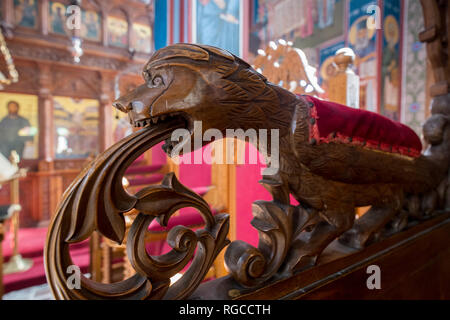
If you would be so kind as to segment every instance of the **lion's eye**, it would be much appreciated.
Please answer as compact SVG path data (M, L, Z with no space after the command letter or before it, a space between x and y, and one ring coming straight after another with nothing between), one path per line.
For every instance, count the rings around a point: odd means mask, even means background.
M148 71L144 71L143 73L143 77L146 82L150 82L151 80L151 75Z
M152 82L153 85L156 86L160 86L164 84L164 82L161 76L155 76L155 77Z

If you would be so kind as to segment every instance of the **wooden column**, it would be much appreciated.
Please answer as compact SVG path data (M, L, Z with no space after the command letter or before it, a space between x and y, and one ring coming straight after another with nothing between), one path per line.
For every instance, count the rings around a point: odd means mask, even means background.
M51 85L52 81L51 76L51 65L46 63L39 63L39 87L40 85L38 96L39 124L39 161L53 162L55 152L54 148L55 144L54 137L53 114L53 98L51 92Z
M208 196L204 199L215 208L222 210L230 215L230 230L228 236L228 238L232 241L236 240L236 165L236 161L232 164L217 164L213 163L211 166L211 184L214 188L208 194ZM217 278L222 277L228 274L224 262L224 255L225 249L218 256L214 262L215 274ZM224 163L229 163L226 161L227 139L224 139L215 143L215 147L220 146L222 143L223 151ZM237 148L237 143L235 140L235 152ZM236 159L236 151L235 153L235 161Z
M106 47L107 45L108 47L108 37L107 18L107 14L105 10L102 10L101 28L102 40L102 45Z
M334 58L334 62L337 67L337 74L329 80L329 100L338 103L355 108L359 109L359 78L350 67L354 63L355 55L349 47L336 52L336 56Z
M0 6L2 6L3 18L6 24L11 26L14 25L15 20L14 13L14 0L3 0L2 2L1 0Z
M105 150L113 144L113 110L112 103L114 99L114 89L113 84L115 83L115 79L116 73L110 72L101 73L101 93L99 99L100 104L99 107L99 151L101 152Z
M47 173L48 174L38 176L40 195L37 205L37 209L33 216L34 219L45 222L49 220L53 211L56 207L61 194L57 187L60 183L56 177L52 177L51 174L54 170L55 140L53 117L53 97L51 93L52 78L51 73L51 65L46 63L39 63L39 90L38 94L39 126L39 158L38 171Z
M48 35L48 31L49 25L48 27L49 15L49 1L47 0L44 0L40 1L39 11L39 15L41 18L40 30L43 35Z
M98 232L94 232L91 237L90 240L90 261L89 270L90 268L91 279L98 282L102 282L102 266L101 241L101 237L99 233Z
M105 72L100 74L101 78L101 83L99 101L99 125L98 132L99 152L102 152L108 148L113 144L113 109L112 104L114 97L114 89L113 85L115 82L116 73L110 72ZM90 272L93 280L95 281L102 282L105 277L109 277L109 274L102 274L102 238L99 233L94 232L90 239ZM103 257L103 259L107 259L107 257Z

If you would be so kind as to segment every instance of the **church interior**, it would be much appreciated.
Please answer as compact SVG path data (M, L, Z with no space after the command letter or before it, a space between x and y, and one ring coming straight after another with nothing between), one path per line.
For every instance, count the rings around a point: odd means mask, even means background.
M440 0L0 0L0 300L105 299L450 299L450 100L450 3ZM193 140L190 152L173 155L178 146L167 142L179 128ZM206 154L216 155L225 150L228 161L212 161ZM229 129L242 129L243 137L228 136ZM262 147L262 131L271 142ZM260 134L252 145L252 131ZM200 129L200 143L195 140Z

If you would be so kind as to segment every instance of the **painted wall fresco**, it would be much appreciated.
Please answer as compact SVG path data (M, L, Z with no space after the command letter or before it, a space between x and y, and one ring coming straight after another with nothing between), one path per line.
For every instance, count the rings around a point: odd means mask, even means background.
M396 121L400 121L400 90L401 86L400 55L400 39L401 33L400 29L401 21L401 4L400 0L391 0L389 1L384 1L382 27L383 25L382 55L381 78L381 82L380 113Z
M367 14L369 6L378 4L376 0L350 0L349 11L349 23L348 46L354 50L357 57L356 62L360 79L360 108L374 112L378 112L377 99L377 56L376 52L377 36L376 28L368 28L367 21L369 15Z
M128 25L127 21L123 18L116 17L112 16L108 16L107 21L108 37L108 41L109 45L118 47L127 48L128 46Z
M83 10L82 13L81 38L88 40L98 42L101 40L101 18L100 14L94 11L87 11Z
M38 19L38 5L37 0L14 0L14 4L15 20L17 25L23 27L32 28L36 28Z
M427 115L426 95L427 81L427 64L423 62L427 61L427 54L425 45L419 41L418 35L424 28L423 11L419 0L407 0L405 3L405 15L403 57L402 106L402 122L411 127L420 136L422 132L422 126L426 119Z
M240 44L240 20L241 2L238 0L196 0L194 3L194 8L196 19L196 43L211 45L225 49L239 56L241 51Z
M0 93L0 153L8 159L12 150L15 150L21 158L28 159L34 159L38 157L38 96L22 94Z
M139 23L133 23L131 38L131 44L134 49L139 52L150 53L151 51L152 33L152 29L147 25Z
M67 97L54 97L54 117L55 139L56 143L55 154L56 158L60 159L75 158L85 158L94 155L98 153L99 104L97 100L85 99L75 99Z

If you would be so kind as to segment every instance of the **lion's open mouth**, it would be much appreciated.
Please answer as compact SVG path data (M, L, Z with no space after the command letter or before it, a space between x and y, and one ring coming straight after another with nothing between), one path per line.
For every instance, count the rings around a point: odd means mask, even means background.
M134 121L133 125L138 128L143 128L158 124L158 123L167 122L171 121L174 118L182 118L187 121L187 118L180 113L166 113L168 114L163 114L161 115L139 120Z
M182 112L176 112L174 113L169 113L144 119L137 120L133 122L134 127L140 128L144 128L151 127L165 123L168 123L175 120L183 120L185 123L185 127L191 134L193 130L193 123L189 116ZM162 147L165 152L170 155L173 149L178 142L176 141L172 141L170 137L165 142L165 143Z
M169 122L174 118L182 118L186 123L186 128L188 129L190 122L188 118L185 114L180 112L181 113L173 113L163 114L158 116L154 116L149 118L137 120L133 123L134 127L137 127L142 128L147 127L161 123L165 122Z

